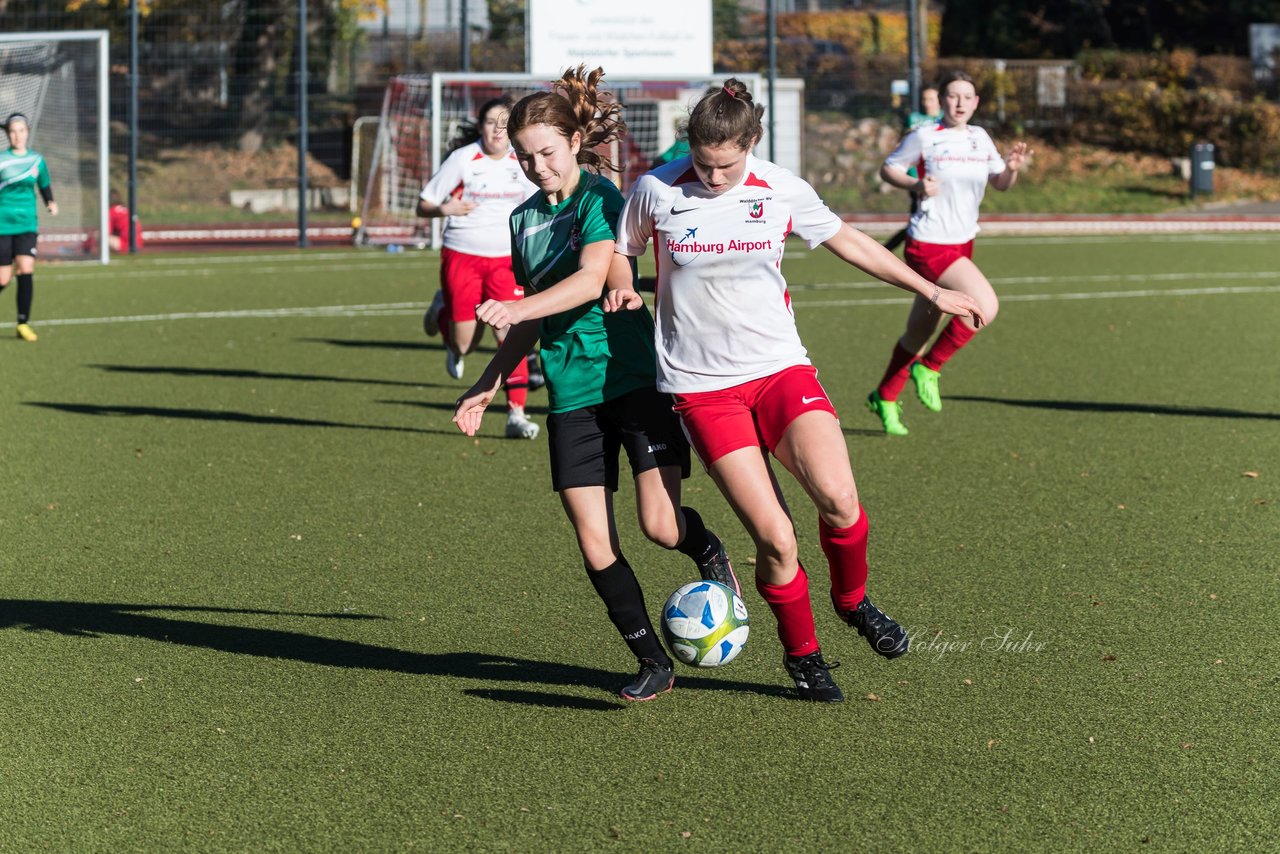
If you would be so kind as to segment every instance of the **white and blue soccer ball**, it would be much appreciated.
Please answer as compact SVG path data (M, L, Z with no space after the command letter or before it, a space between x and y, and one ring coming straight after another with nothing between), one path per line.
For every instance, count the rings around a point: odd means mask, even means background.
M702 667L714 667L729 663L740 653L748 638L749 622L745 604L729 587L714 581L696 581L681 586L665 602L662 617L662 631L673 656L685 664Z

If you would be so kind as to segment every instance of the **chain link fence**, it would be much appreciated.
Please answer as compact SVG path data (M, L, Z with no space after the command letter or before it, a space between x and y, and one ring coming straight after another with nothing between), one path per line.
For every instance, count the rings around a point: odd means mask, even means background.
M296 211L298 117L298 0L142 0L138 34L138 214L145 229L291 221ZM861 12L794 12L779 18L778 76L803 80L802 172L817 185L849 189L834 202L844 212L901 208L901 199L881 203L875 173L912 107L900 93L908 74L904 3L865 3ZM352 192L353 157L368 157L370 122L379 112L386 83L395 74L459 71L462 53L458 30L421 21L414 27L393 27L393 17L370 21L368 11L407 0L309 0L307 40L309 61L307 171L314 225L347 226L356 201ZM923 80L956 66L974 75L984 104L978 120L1002 136L1025 133L1052 138L1074 125L1080 71L1074 63L985 60L935 60L941 20L928 15ZM129 4L126 0L0 0L6 30L35 32L106 28L110 33L111 188L124 195L128 178ZM472 72L520 72L524 63L524 0L490 0L482 28L472 29L469 51ZM716 70L765 72L764 16L745 3L716 3Z

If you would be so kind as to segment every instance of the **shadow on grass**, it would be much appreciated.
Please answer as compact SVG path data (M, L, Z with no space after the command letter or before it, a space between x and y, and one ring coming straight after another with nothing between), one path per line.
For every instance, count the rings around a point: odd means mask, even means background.
M438 402L411 400L398 400L382 399L373 402L386 405L396 405L416 408L440 410L452 413L456 410L456 404L451 402ZM500 396L489 406L488 413L495 416L505 416L505 405ZM525 405L525 414L538 415L547 415L548 411L546 406L534 405ZM460 392L467 390L461 384L458 388Z
M281 380L301 382L326 382L369 385L380 385L415 388L420 387L444 387L443 384L424 382L302 374L266 372L247 369L226 369L148 366L112 365L95 364L89 366L106 372L151 375L166 375L186 377L205 377L239 379Z
M445 346L441 343L418 341L358 340L350 339L312 338L301 338L297 340L307 343L318 343L338 347L356 349L421 350L443 352Z
M231 411L135 406L118 406L30 401L23 404L75 414L102 416L138 416L209 421L221 421L246 424L284 426L320 427L443 435L454 436L454 432L410 427L345 423L318 419L305 419L282 416L269 416Z
M1007 399L984 396L948 395L944 400L986 403L1040 409L1081 412L1166 415L1170 416L1280 420L1280 413L1253 412L1219 407L1195 407L1134 403L1112 403L1096 401L1045 400L1041 399Z
M0 599L0 629L16 628L34 632L49 632L77 638L96 638L106 635L125 636L222 652L335 667L384 671L414 675L587 687L613 693L625 675L590 667L471 652L428 654L284 630L222 625L167 616L176 613L226 614L350 621L387 620L382 616L346 613L300 613L268 610L166 605ZM500 701L589 709L611 709L618 706L542 692L470 690L470 695ZM700 677L679 677L681 688L745 692L780 697L789 694L783 687ZM165 616L145 612L164 612Z

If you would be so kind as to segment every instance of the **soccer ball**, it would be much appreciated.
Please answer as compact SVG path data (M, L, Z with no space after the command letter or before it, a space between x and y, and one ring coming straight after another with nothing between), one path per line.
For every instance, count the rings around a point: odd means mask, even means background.
M663 608L662 632L674 656L685 664L703 667L714 667L729 663L741 652L749 634L748 615L744 603L729 587L714 581L697 581L683 585L668 598Z

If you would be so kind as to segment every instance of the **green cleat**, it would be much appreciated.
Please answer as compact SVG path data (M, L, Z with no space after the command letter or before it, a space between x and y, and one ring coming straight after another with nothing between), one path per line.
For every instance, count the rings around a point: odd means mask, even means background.
M886 434L903 436L908 435L909 431L901 421L901 403L897 401L886 401L882 399L877 391L873 391L867 398L867 408L881 419Z
M910 366L910 375L914 383L919 400L926 408L934 412L940 412L942 407L938 382L941 373L930 368L917 361Z

